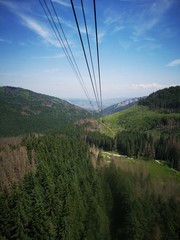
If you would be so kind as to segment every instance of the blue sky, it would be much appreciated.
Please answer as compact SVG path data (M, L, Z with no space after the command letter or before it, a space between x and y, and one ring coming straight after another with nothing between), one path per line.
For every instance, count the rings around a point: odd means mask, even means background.
M97 10L99 43L101 72L102 90L103 98L128 97L137 97L147 95L152 92L162 88L180 84L180 0L97 0ZM38 0L18 0L14 1L6 0L0 0L0 86L13 86L25 88L38 92L63 98L85 98L85 95L66 58L51 28ZM93 96L91 84L85 63L71 7L69 0L52 0L57 11L70 45L80 69L82 75L90 96ZM97 74L97 68L92 1L86 0L84 3L94 62ZM85 29L82 20L82 14L79 0L74 0L75 5L84 41L86 40Z

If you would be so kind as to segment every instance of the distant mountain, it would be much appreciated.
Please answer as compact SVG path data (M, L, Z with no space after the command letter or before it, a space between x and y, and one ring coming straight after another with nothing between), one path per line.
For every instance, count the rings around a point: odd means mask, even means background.
M91 106L88 100L89 99L79 98L69 98L65 99L66 101L81 108L92 111L92 106L93 105L94 106L96 106L96 102L93 100L91 100L91 103L93 104Z
M69 99L65 99L69 102L82 108L89 110L91 110L91 106L88 100L83 98L67 98ZM127 99L126 97L122 97L120 98L104 99L103 100L103 108L106 108L118 102L121 102L125 100L126 99ZM97 110L96 108L96 104L95 100L92 100L91 102L94 107L95 105L95 109Z
M103 110L103 115L109 115L114 113L119 112L128 108L138 103L139 99L140 98L131 98L133 99L128 99L124 101L120 102L108 107Z
M31 91L20 88L10 87L0 87L0 136L8 136L19 135L34 132L46 132L53 129L57 128L63 124L75 121L82 118L90 116L88 112L81 108L73 105L65 101L58 98L36 93Z

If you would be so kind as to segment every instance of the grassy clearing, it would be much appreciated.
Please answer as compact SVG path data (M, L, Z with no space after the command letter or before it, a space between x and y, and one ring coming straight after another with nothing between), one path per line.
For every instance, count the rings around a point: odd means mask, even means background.
M133 166L135 172L138 171L146 171L152 178L156 178L156 179L160 178L166 181L168 181L169 178L172 178L176 180L180 183L180 172L177 171L165 165L161 164L160 164L154 160L150 160L148 161L135 159L127 157L127 156L115 154L108 152L102 152L103 161L104 160L110 160L112 161L119 167L123 170L130 171L130 170Z
M171 168L166 165L162 165L157 163L158 162L152 161L143 161L146 163L144 163L146 167L147 167L149 171L151 176L155 178L159 178L159 177L165 180L165 181L168 180L169 176L171 178L173 178L180 182L180 172L177 171L172 168Z
M145 194L153 194L157 197L162 196L164 200L173 199L180 202L180 173L172 169L165 165L159 163L154 160L150 161L139 160L120 155L107 152L102 152L103 161L105 165L110 164L112 161L118 169L127 174L133 177L133 183L135 191L138 196L141 196Z
M139 160L116 154L113 154L109 152L102 152L103 161L106 166L112 162L119 170L127 174L130 178L132 182L134 190L137 196L142 196L145 194L154 195L158 198L160 195L166 201L170 199L173 199L180 202L180 173L172 169L167 166L160 164L154 160L149 161Z

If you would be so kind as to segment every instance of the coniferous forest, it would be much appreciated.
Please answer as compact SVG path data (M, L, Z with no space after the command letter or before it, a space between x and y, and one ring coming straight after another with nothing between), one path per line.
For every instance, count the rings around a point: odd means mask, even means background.
M124 131L122 132L117 134L116 137L117 150L120 154L124 154L127 155L131 157L147 159L157 159L166 161L167 164L173 168L177 170L180 170L180 161L179 140L177 136L171 135L167 136L163 134L161 134L159 138L153 136L153 135L145 133L135 132Z
M91 163L91 157L88 144L83 140L72 137L65 135L55 135L51 135L37 136L33 135L27 137L22 140L21 145L27 149L28 160L30 165L34 163L35 169L25 174L23 181L15 185L9 185L1 192L0 199L0 233L1 239L62 239L66 240L93 239L101 240L108 239L127 239L131 240L142 239L167 239L178 240L180 236L180 210L178 197L158 195L153 192L153 186L152 179L148 176L135 176L120 170L113 162L109 165L104 167L100 164L95 169ZM20 147L20 145L13 148Z
M154 95L150 96L146 99L139 101L143 106L135 106L121 114L113 115L109 117L109 126L116 126L118 131L114 132L105 124L107 119L103 118L104 123L88 117L90 113L58 100L19 89L7 89L8 95L6 89L2 91L2 107L7 97L10 111L4 112L1 129L0 148L0 239L5 240L13 239L28 240L50 239L75 240L180 240L180 165L179 124L178 103L173 101L174 105L169 105L164 100L168 94L170 101L174 97L173 93L180 89L176 87L164 92L156 92L155 97L159 96L159 102L154 100ZM32 124L42 124L42 128L38 133ZM9 128L10 114L14 119L14 124ZM38 105L35 112L31 101L37 101ZM47 125L43 122L36 121L40 118L46 120ZM103 131L103 127L112 134ZM150 112L149 108L157 109ZM49 125L49 116L52 120ZM26 101L26 108L23 106Z
M164 112L180 112L180 86L175 86L177 87L172 87L161 90L158 91L151 94L146 98L144 98L140 99L139 104L140 105L142 105L150 107L152 109L156 109L160 110Z

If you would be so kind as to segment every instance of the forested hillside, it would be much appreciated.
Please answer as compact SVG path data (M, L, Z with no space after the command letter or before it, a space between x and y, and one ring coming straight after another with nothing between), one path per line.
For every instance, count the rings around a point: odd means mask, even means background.
M91 165L91 157L87 144L79 138L74 138L66 136L54 135L38 136L33 135L23 139L20 144L14 146L14 150L24 146L27 149L28 159L30 166L34 162L35 167L25 174L24 179L17 184L0 192L0 239L36 239L91 240L112 240L116 239L131 240L161 239L178 240L180 236L179 225L180 219L179 194L178 196L179 182L172 181L171 192L168 192L169 185L165 184L164 179L158 178L161 183L159 187L163 184L163 189L164 193L158 194L156 186L158 186L146 171L140 172L136 174L127 171L123 171L113 162L109 165L102 162L101 155L97 156L97 166L95 170Z
M179 109L180 105L179 101L180 91L180 87L170 87L172 88L161 90L152 94L148 97L140 100L139 104L121 112L108 116L104 117L103 121L114 131L115 135L115 146L120 154L125 154L131 157L139 158L152 159L165 160L167 164L176 169L180 171L180 116Z
M47 132L50 130L55 129L65 123L71 123L77 120L91 115L88 112L65 101L57 98L41 94L35 93L31 91L19 88L9 87L0 87L0 115L1 113L0 122L0 136L13 136L25 134L33 132L42 133Z
M180 86L175 86L177 87L172 87L157 91L157 92L151 94L146 98L141 99L139 102L140 105L147 106L152 109L155 110L160 110L166 112L180 112Z

